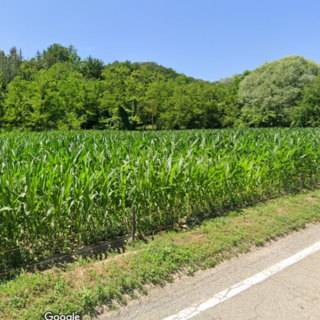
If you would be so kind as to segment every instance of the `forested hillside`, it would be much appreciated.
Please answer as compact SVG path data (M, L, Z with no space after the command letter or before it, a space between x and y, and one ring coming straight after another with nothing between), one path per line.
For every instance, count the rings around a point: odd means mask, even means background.
M25 60L21 51L13 47L8 54L0 50L0 126L2 131L31 131L89 129L115 129L126 130L157 129L180 129L240 127L261 127L320 126L320 81L319 64L299 56L291 56L272 62L266 63L251 72L247 70L240 74L214 82L205 81L186 76L153 62L115 62L106 65L99 59L91 57L84 59L78 56L77 51L73 46L65 47L58 44L54 44L41 52L39 50L31 60Z

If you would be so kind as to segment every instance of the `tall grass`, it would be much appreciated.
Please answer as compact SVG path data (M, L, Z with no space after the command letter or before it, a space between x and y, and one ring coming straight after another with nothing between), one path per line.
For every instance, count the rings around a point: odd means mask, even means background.
M92 243L129 232L129 223L119 224L131 220L132 204L137 206L138 227L144 230L171 222L181 216L199 214L205 210L214 210L218 206L233 205L272 192L278 193L288 189L298 187L297 174L301 172L308 179L319 175L320 147L320 132L316 129L247 129L243 130L230 130L167 132L61 132L10 134L0 136L0 252L36 243L32 250L20 250L0 256L0 269L58 252L70 250L75 246ZM103 227L107 228L91 233L86 233L54 242L44 243L48 240ZM182 209L150 219L152 214L169 210L174 208ZM212 201L224 197L224 202ZM246 191L248 196L238 196Z

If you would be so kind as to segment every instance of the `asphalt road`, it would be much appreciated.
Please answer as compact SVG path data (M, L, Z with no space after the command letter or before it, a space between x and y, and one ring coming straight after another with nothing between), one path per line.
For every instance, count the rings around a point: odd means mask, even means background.
M244 292L214 307L204 311L191 318L195 320L216 319L214 320L231 319L238 320L247 319L263 320L266 319L288 319L293 320L312 319L316 320L320 319L320 250L297 263Z
M280 319L289 320L320 319L320 250L301 258L301 260L285 267L280 271L272 274L262 281L249 287L235 295L211 307L209 302L219 293L229 291L234 286L268 269L273 270L275 265L279 265L303 250L312 246L320 241L320 224L309 226L303 230L280 239L246 254L222 263L213 269L197 272L194 277L182 276L172 283L167 285L163 288L149 288L149 293L147 297L143 297L138 301L132 301L124 308L119 311L106 313L99 318L103 320L156 320L191 319L198 320L202 319L231 320L271 319L276 320ZM193 314L193 310L198 310L198 314Z

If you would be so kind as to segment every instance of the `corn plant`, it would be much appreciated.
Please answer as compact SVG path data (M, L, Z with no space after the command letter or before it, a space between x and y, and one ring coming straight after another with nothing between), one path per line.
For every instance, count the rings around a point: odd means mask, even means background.
M0 269L40 259L51 254L68 251L80 246L99 242L113 237L130 233L130 222L133 204L137 207L138 228L145 231L172 223L183 217L190 217L214 211L292 190L298 190L298 173L302 173L307 187L316 181L320 168L319 129L229 129L225 130L214 130L146 132L114 132L110 131L21 133L4 134L0 136L0 252L31 245L30 250L24 249L0 255ZM61 240L47 242L57 238ZM167 212L161 215L157 212Z

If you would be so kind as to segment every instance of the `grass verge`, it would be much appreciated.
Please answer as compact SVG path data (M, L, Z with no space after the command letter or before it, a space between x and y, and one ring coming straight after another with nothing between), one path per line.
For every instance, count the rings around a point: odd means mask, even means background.
M175 273L184 270L188 274L192 274L197 270L213 267L221 261L243 252L247 252L254 246L260 246L268 241L304 227L306 223L320 221L320 189L306 194L288 196L258 204L252 207L229 212L226 216L205 220L200 224L187 230L178 229L162 232L152 239L148 239L127 245L125 254L113 254L113 256L101 261L94 259L79 259L76 263L70 264L63 268L55 268L42 272L24 272L18 275L13 279L2 279L0 283L0 319L42 319L45 312L50 311L56 314L69 314L73 312L82 314L87 318L93 317L103 310L103 305L111 309L120 304L126 304L127 298L136 298L140 294L147 294L145 284L165 285L166 282L171 282Z

